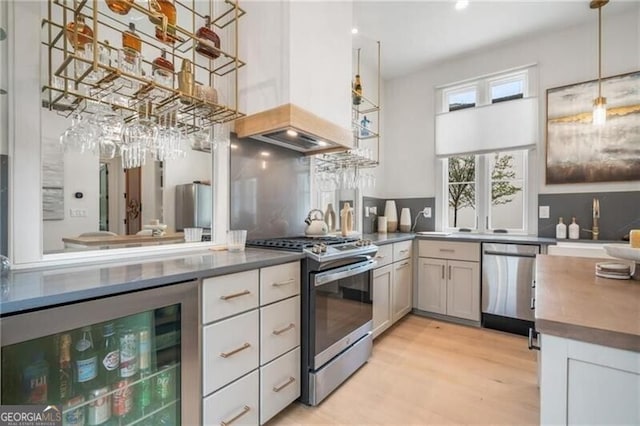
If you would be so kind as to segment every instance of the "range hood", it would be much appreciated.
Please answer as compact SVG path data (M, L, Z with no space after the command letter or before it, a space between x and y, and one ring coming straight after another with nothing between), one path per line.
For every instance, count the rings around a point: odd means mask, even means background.
M236 120L235 125L235 130L239 138L249 137L301 152L310 155L329 152L343 151L352 147L353 137L351 131L318 116L302 108L292 104L286 104L281 106L264 111Z

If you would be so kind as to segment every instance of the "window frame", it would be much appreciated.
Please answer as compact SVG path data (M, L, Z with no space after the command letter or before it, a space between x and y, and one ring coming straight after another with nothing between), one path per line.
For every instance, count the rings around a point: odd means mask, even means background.
M517 72L503 74L493 77L488 78L484 80L487 87L487 104L506 102L517 99L510 99L494 102L492 95L492 89L497 86L513 82L522 81L523 85L522 98L529 97L529 69L525 69Z
M481 102L481 92L479 88L477 82L472 84L457 85L453 87L447 88L442 90L442 108L444 112L453 112L466 109L478 107ZM469 106L467 107L450 110L449 97L452 95L469 92L473 90L475 94L475 102L473 106Z
M530 185L529 178L529 150L516 150L514 151L500 151L474 155L476 159L475 166L475 215L475 227L454 227L449 225L449 158L441 158L442 168L442 189L443 199L441 211L442 215L442 229L446 232L459 232L461 228L471 229L471 232L484 233L492 233L496 229L506 229L509 234L527 234L529 229L528 216L529 199L527 189ZM491 176L491 162L489 157L499 153L508 153L517 152L523 154L521 175L522 185L522 228L515 228L493 227L491 215L491 193L493 180Z

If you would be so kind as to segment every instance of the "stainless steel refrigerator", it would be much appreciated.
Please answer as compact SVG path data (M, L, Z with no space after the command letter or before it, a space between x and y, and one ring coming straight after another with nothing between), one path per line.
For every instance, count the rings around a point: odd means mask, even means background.
M212 199L212 188L210 185L199 183L186 184L176 185L175 192L175 226L177 231L182 231L186 228L202 228L206 230L210 230L212 226L212 212L213 208Z

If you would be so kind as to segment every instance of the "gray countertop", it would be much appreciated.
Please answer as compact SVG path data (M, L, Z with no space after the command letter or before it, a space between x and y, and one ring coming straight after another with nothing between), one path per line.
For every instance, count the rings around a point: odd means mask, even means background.
M372 233L370 234L365 234L361 237L364 239L371 240L372 243L376 245L383 245L401 241L410 240L414 239L417 235L413 233L388 233L384 234L378 233Z
M464 233L452 233L448 235L426 235L416 234L416 238L422 239L443 240L450 241L473 242L504 243L529 244L552 245L558 244L555 238L547 238L528 235L502 234L486 234Z
M223 251L200 250L184 254L175 254L155 257L144 260L111 262L99 265L79 265L32 270L12 271L2 285L0 299L0 315L16 314L21 312L102 297L202 278L222 275L295 261L303 258L302 253L247 248L244 252L234 253Z

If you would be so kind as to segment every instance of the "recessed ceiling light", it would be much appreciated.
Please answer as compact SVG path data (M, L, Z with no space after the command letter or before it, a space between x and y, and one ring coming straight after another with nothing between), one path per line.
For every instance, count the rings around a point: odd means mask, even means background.
M298 136L298 132L292 129L288 129L286 132L288 136L295 137L297 137Z
M353 29L352 27L352 31L351 29L352 34L357 34L358 32L358 28L354 27Z
M329 144L325 141L320 140L316 142L318 143L318 145L323 147L328 145Z
M469 3L469 1L467 0L457 0L455 5L455 9L458 10L462 10L468 7Z
M270 156L270 152L266 151L262 151L260 154L265 157L266 157Z
M230 144L231 149L237 149L238 147L238 145L236 144Z

